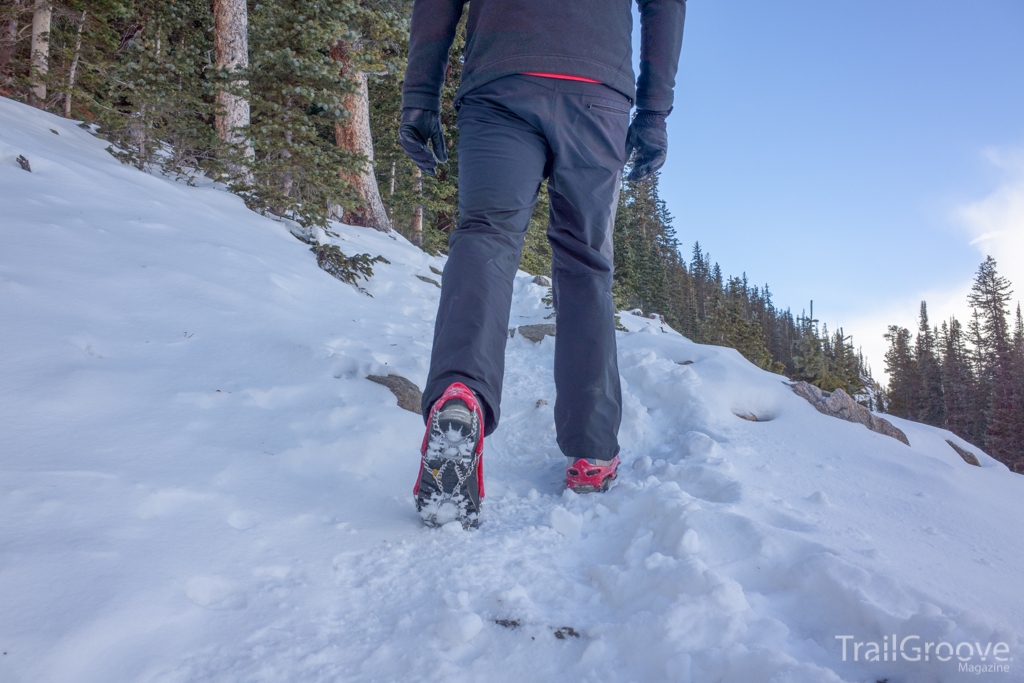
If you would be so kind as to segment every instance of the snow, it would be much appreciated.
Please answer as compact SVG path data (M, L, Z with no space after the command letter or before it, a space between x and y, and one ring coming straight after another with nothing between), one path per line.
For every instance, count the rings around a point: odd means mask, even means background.
M553 340L509 339L502 426L485 444L487 491L480 530L425 529L415 512L411 494L423 424L366 375L397 373L424 385L438 288L419 279L444 264L394 235L340 225L331 241L345 252L385 256L363 294L326 274L284 224L249 212L238 198L202 179L195 188L122 165L104 151L105 143L68 121L0 98L0 583L0 680L7 682L120 681L877 681L975 681L957 661L890 659L891 638L979 645L971 666L1007 660L995 680L1024 681L1016 658L1024 645L1024 525L1019 524L1024 479L945 431L895 419L912 446L820 414L774 375L753 367L733 350L694 344L660 322L623 311L618 339L624 396L621 475L608 493L580 495L564 491L564 461L554 441ZM511 326L545 322L544 289L523 272L517 277ZM854 641L874 642L887 657L878 661L853 660ZM983 467L969 466L944 442L947 438L976 453ZM31 160L31 174L14 163L19 154Z

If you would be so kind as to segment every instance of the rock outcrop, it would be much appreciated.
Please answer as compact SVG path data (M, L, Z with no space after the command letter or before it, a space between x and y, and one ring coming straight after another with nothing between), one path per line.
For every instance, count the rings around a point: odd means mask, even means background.
M546 336L556 336L556 324L552 323L539 324L520 326L516 329L520 335L533 342L538 343Z
M902 431L883 418L874 415L865 407L859 404L841 388L831 392L825 392L811 384L802 381L791 384L793 391L813 405L820 413L848 421L861 424L875 432L889 436L909 445L909 440Z
M436 281L432 278L417 274L416 277L422 281L428 283L432 284L440 289L441 285Z
M385 376L377 375L368 375L366 379L389 388L396 397L400 408L422 415L421 405L422 393L418 387L409 380L399 375L390 374Z
M969 451L960 447L952 441L947 439L946 442L965 462L971 465L981 467L980 463L976 455Z

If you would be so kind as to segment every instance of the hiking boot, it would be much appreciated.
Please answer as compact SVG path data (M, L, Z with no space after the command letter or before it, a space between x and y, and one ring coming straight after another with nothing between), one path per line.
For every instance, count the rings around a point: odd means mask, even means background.
M458 520L466 529L479 525L480 502L484 495L482 462L483 440L483 413L475 394L462 383L453 383L433 405L428 416L426 432L421 448L421 463L419 477L413 491L418 511L426 526L437 527Z
M577 493L602 492L608 490L610 484L617 476L617 469L620 463L618 454L613 459L609 460L588 459L582 458L570 463L567 468L566 477L567 487Z

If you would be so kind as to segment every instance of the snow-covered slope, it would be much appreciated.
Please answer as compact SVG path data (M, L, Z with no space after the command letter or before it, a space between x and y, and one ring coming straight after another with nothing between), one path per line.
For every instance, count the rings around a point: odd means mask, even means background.
M282 224L247 211L239 199L212 186L194 188L123 166L104 151L105 143L64 120L0 99L0 652L0 680L5 682L216 681L914 681L974 680L957 662L886 657L869 663L870 641L887 648L895 633L909 657L927 642L971 645L970 666L1000 664L995 680L1020 682L1024 627L1023 479L976 450L983 467L968 466L945 442L949 433L897 420L912 446L818 413L774 375L755 369L732 350L696 345L653 320L625 314L619 339L625 403L622 475L608 494L579 496L563 491L564 465L553 436L552 340L510 339L501 429L486 444L487 493L483 526L475 531L424 529L414 510L411 493L423 423L366 375L397 373L424 384L438 287L421 279L444 265L396 236L337 225L342 251L386 256L362 294L317 268L312 253ZM520 274L511 325L544 321L543 288ZM19 154L30 159L31 174L14 163Z

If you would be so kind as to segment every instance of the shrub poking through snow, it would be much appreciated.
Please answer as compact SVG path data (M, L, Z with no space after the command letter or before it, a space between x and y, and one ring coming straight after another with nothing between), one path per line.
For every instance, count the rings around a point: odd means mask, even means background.
M336 245L315 244L311 249L316 255L319 267L340 280L352 285L362 293L372 296L362 287L357 284L359 279L369 279L373 274L373 264L378 263L391 264L388 260L381 256L372 257L368 254L358 254L350 257L345 255Z

